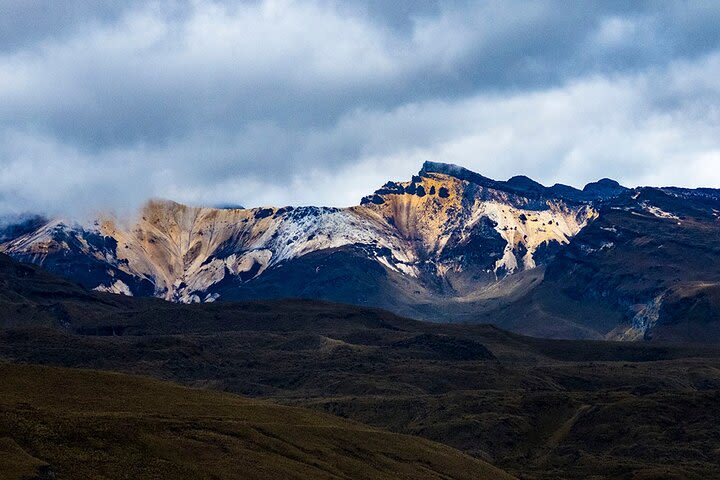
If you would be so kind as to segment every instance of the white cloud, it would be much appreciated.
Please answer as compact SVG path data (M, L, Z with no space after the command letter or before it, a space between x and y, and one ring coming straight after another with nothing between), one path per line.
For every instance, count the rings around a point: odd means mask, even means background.
M637 19L626 18L617 16L613 16L605 19L601 22L597 32L593 35L592 40L597 46L604 48L622 46L636 39L638 33L641 28Z
M155 2L125 10L108 22L89 22L60 37L43 36L25 48L0 49L0 213L25 209L91 211L99 207L131 209L152 195L205 204L313 204L350 205L389 179L407 179L427 159L457 163L497 179L523 173L545 183L563 182L577 185L609 175L628 184L720 185L717 163L720 146L720 50L709 35L702 45L692 35L713 12L702 9L694 18L690 7L681 17L687 31L663 37L667 19L663 9L631 13L568 5L564 12L551 3L482 2L458 6L443 3L436 15L419 14L408 19L408 30L396 29L334 1L269 1L232 4L213 2Z

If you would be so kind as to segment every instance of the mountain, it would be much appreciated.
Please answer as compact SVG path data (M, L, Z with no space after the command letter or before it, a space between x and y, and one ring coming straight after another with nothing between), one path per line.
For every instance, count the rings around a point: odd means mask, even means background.
M5 242L34 231L46 224L48 219L40 215L11 215L0 218L0 243Z
M707 189L694 190L671 188L639 188L616 198L612 203L600 207L598 218L579 234L568 247L560 252L546 270L545 287L572 301L598 305L599 310L611 310L620 314L619 323L607 322L597 328L608 339L654 339L715 342L720 341L720 246L718 242L720 231L720 191Z
M355 206L343 209L323 207L199 208L162 200L149 201L134 220L105 215L90 223L55 219L3 242L0 249L19 260L35 263L91 289L137 296L154 296L183 303L279 298L311 298L379 307L419 319L464 322L490 322L521 333L547 337L615 339L720 340L716 266L720 192L711 189L627 188L608 178L589 184L581 190L558 184L548 188L522 175L500 182L455 165L429 162L408 182L389 182Z
M429 163L409 182L390 182L352 208L298 207L239 209L194 208L167 201L150 201L135 220L130 223L104 216L89 224L56 219L4 243L2 249L17 259L38 264L72 279L89 288L139 296L155 295L168 300L192 302L255 296L259 280L302 267L309 262L319 275L321 270L348 262L367 278L338 297L354 302L382 303L383 299L371 297L394 291L401 297L429 298L435 295L461 296L517 272L541 266L558 246L567 243L596 213L590 205L551 195L551 190L537 190L485 179L455 166ZM311 296L306 279L298 283L287 281L276 289L276 295ZM315 287L330 290L323 282L313 282Z

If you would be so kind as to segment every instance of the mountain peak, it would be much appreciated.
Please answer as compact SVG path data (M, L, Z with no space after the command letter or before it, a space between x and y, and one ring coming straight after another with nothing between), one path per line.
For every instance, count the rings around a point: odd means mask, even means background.
M611 187L618 188L616 187L625 188L619 182L613 179L607 178L603 178L595 182L592 182L587 184L584 189L588 189L588 187L600 186L607 187Z
M539 183L526 176L522 175L519 175L511 177L506 183L511 186L531 191L542 191L546 189L546 187Z
M501 188L504 182L499 182L457 165L453 164L429 161L425 161L419 173L420 177L433 173L444 174L455 178L491 188Z
M604 178L594 182L588 183L583 189L583 193L592 195L593 197L604 198L614 197L630 189L623 186L618 182L612 179Z
M460 179L464 179L467 177L480 178L494 183L494 180L483 176L464 167L455 164L430 161L425 161L419 173L420 177L430 173L437 173L455 177Z
M582 192L572 187L563 187L562 189L546 187L538 182L524 175L516 175L505 181L494 180L464 168L456 165L436 162L426 161L423 166L420 172L420 176L425 176L430 173L438 173L447 175L485 187L503 191L523 196L529 195L534 198L550 197L557 196L568 200L577 201L582 199Z
M613 179L605 178L589 183L581 190L565 185L557 184L549 188L524 175L516 175L505 181L494 180L457 165L430 161L426 161L420 171L419 176L426 176L431 173L444 174L462 180L470 182L486 187L505 191L521 195L544 196L557 197L572 201L579 201L584 202L596 200L603 200L615 197L629 190Z
M429 161L425 161L419 173L421 176L428 173L440 173L455 176L464 174L466 172L471 172L463 167L454 164L439 162Z

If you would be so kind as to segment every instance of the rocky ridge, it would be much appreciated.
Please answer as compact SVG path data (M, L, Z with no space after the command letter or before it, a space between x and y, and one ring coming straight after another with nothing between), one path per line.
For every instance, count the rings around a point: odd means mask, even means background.
M529 195L499 182L479 182L458 167L428 162L410 182L389 182L370 196L363 198L359 206L341 209L324 207L269 207L241 209L191 207L164 200L152 200L144 206L137 219L127 222L111 216L102 216L89 225L57 219L3 244L2 249L16 258L45 266L60 273L69 264L85 264L91 275L79 275L78 280L88 288L129 295L152 295L180 302L214 301L219 294L206 293L212 286L230 277L244 283L260 276L268 269L312 252L363 245L371 258L391 271L426 283L449 277L449 273L470 272L484 283L542 264L553 249L567 242L597 215L592 205L534 193Z

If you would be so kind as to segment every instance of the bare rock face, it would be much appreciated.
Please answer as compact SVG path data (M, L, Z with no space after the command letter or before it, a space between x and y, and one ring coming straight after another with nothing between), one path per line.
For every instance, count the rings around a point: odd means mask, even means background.
M426 165L420 175L409 182L386 185L372 196L382 196L383 202L366 202L354 211L371 210L364 215L379 214L390 227L390 231L402 239L405 253L404 258L393 257L394 263L388 266L411 276L420 277L425 272L441 279L467 271L488 281L494 281L507 275L537 267L536 252L552 244L566 244L597 214L591 205L566 201L562 199L526 197L504 189L499 182L483 184L475 183L469 175L454 176L452 167L431 172Z

